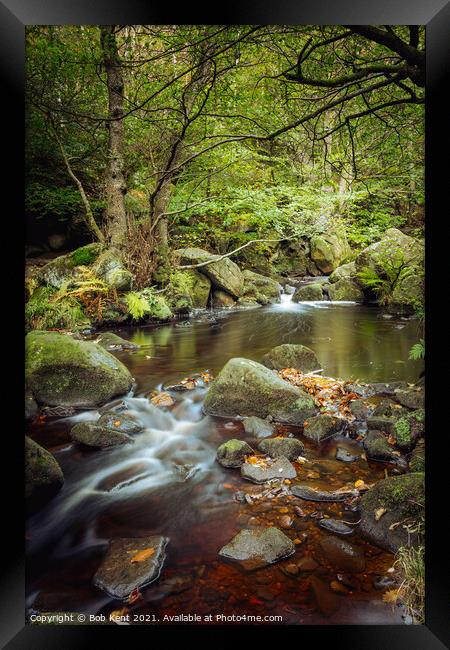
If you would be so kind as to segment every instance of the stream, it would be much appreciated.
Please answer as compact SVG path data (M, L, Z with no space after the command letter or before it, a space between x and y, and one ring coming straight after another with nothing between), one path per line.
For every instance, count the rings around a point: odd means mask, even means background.
M27 521L27 605L42 611L71 611L104 615L123 606L92 585L91 580L104 555L110 538L160 534L168 537L167 558L159 580L142 591L142 599L128 607L145 625L166 614L241 613L282 617L283 624L382 624L403 623L400 608L384 601L376 580L388 574L394 557L352 535L350 542L363 548L366 556L366 573L352 575L352 587L329 597L328 584L336 579L336 571L320 558L317 542L329 533L316 525L323 514L355 523L358 515L339 503L311 503L292 496L273 496L269 508L261 501L240 503L233 497L236 491L257 495L265 488L242 479L237 469L225 469L215 462L216 449L225 439L246 437L241 422L203 416L202 405L207 387L173 394L177 402L171 411L155 408L146 397L150 392L206 369L215 376L230 358L240 356L258 361L270 348L283 343L301 343L314 349L326 376L365 381L417 380L424 364L408 360L409 349L417 340L417 320L387 317L375 306L340 302L294 303L284 294L281 303L263 308L217 312L200 312L187 320L160 326L122 327L111 331L142 346L138 350L114 353L130 370L136 382L133 392L117 402L146 426L144 432L135 435L135 443L101 451L85 449L71 443L69 431L76 422L95 419L106 408L81 412L75 416L34 421L29 434L55 455L63 470L66 482L57 496ZM244 527L254 525L277 525L286 514L294 520L293 530L283 530L297 542L296 558L309 560L309 568L292 575L285 569L291 558L251 573L218 558L218 550ZM306 446L304 475L311 486L332 490L362 479L369 485L392 473L392 467L362 459L349 464L335 460L336 444L361 453L359 443L348 438L333 439L318 447L301 437ZM300 507L304 516L297 517L295 508Z

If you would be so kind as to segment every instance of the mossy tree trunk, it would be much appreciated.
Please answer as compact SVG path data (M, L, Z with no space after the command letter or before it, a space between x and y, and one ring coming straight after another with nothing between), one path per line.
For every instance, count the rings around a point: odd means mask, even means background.
M127 189L124 171L124 128L123 119L124 85L121 62L119 57L116 38L116 25L100 26L101 42L103 57L103 64L106 72L108 93L108 115L109 119L107 126L109 133L109 141L108 162L106 174L106 199L107 239L112 246L120 250L126 241L127 225L125 203L124 199Z

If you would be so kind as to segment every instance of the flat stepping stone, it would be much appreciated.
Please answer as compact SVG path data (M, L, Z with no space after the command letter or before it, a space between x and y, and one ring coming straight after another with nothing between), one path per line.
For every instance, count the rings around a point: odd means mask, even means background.
M131 416L123 413L119 413L110 411L103 414L99 419L96 424L104 427L109 428L130 434L141 432L144 428L144 426Z
M335 519L325 519L325 518L319 521L319 526L323 529L336 534L345 536L353 534L354 531L352 527L349 526L343 522Z
M220 549L219 556L235 561L246 570L252 570L268 566L292 555L295 553L295 544L281 531L275 527L255 527L241 530L229 543Z
M241 467L241 474L243 478L258 484L266 482L275 479L294 479L297 475L295 468L284 456L274 461L266 461L265 465L260 465L248 463L244 463Z
M140 589L155 581L159 577L165 558L165 549L170 539L157 535L148 537L136 538L122 538L111 540L106 556L93 578L93 584L114 598L125 600L136 589Z
M104 449L134 442L134 438L120 431L108 428L89 422L80 422L73 427L70 433L72 439L76 442L91 447Z
M359 496L359 490L339 490L331 492L319 490L305 485L296 485L291 488L291 493L302 499L317 502L340 502L352 497Z
M365 569L366 563L363 549L346 541L333 536L329 536L319 540L319 545L325 557L334 567L339 569L348 573L362 573Z

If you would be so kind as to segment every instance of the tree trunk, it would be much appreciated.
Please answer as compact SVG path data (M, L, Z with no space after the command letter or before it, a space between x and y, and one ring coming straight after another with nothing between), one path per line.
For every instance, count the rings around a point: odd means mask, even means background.
M107 238L110 244L118 249L122 248L126 240L127 226L125 204L124 199L127 189L124 171L124 162L123 153L124 141L123 108L123 93L124 85L121 64L118 53L115 31L115 26L100 26L103 62L107 77L108 97L108 104L109 156L106 174L106 200Z

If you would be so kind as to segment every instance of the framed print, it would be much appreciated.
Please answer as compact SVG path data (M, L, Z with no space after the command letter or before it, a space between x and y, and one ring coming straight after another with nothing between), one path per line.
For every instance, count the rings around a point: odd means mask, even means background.
M445 3L249 3L202 12L137 3L1 2L5 149L5 285L18 284L3 308L8 341L18 337L5 406L5 558L2 590L2 648L79 647L118 628L150 629L161 643L203 638L226 647L241 635L284 643L285 631L352 648L445 648L449 640L446 505L446 103L450 10ZM18 433L25 407L25 440Z

